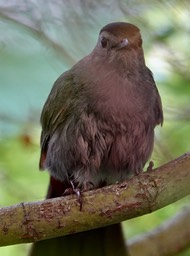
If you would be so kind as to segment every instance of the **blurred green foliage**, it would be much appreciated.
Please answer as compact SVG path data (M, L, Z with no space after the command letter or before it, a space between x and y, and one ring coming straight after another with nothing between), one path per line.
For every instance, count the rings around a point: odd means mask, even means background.
M47 172L39 172L38 169L40 128L39 123L40 112L44 102L55 79L73 63L78 60L90 51L96 42L97 34L100 28L107 23L116 20L129 21L134 23L141 28L144 41L144 45L147 64L153 72L163 101L165 120L163 128L158 128L156 132L157 137L154 153L152 157L157 166L164 163L184 153L189 151L190 109L189 101L190 93L190 77L189 73L190 59L190 40L189 36L190 26L190 18L188 1L174 1L170 0L165 3L161 1L156 4L151 1L142 1L140 5L136 5L137 1L119 1L112 18L104 9L112 8L100 1L91 5L86 1L78 3L78 8L72 10L72 2L64 5L64 19L52 19L52 15L57 16L57 12L52 11L58 7L56 1L40 9L40 2L36 1L39 5L37 18L41 17L43 22L34 23L36 17L32 13L32 8L24 8L31 5L32 1L23 1L19 4L15 1L10 1L10 9L12 2L13 9L16 13L20 23L32 24L31 28L39 25L46 34L45 40L43 34L37 33L17 22L13 22L3 16L2 13L9 14L4 8L5 1L0 1L0 73L1 79L0 90L0 206L2 207L25 201L31 201L42 200L45 196L49 177ZM189 197L151 214L124 222L125 232L128 237L147 231L157 226L180 210L182 206L189 203ZM0 254L4 256L15 255L24 256L30 245L18 245L0 248ZM56 46L52 47L51 41L56 41L58 46L62 47L63 56L59 54L61 50ZM179 255L190 255L190 250ZM64 50L70 54L70 58L64 54ZM86 12L84 17L82 10ZM69 12L73 15L71 19Z

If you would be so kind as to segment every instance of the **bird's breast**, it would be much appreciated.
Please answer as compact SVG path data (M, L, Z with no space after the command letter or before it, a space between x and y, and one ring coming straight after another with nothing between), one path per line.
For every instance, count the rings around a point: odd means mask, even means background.
M138 116L142 118L142 113L145 113L145 119L147 114L151 114L151 106L148 105L148 99L142 97L141 93L135 90L135 86L127 85L122 82L118 81L118 83L109 82L105 85L103 84L96 93L96 95L90 102L93 109L100 114L103 118L107 118L116 119L121 122L123 122L127 119L132 118L135 116Z

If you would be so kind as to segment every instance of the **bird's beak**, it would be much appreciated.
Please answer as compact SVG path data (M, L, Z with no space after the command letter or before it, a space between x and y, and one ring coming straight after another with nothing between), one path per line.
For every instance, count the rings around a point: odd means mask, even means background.
M129 42L127 38L124 39L116 45L116 49L119 50L125 47L129 44Z

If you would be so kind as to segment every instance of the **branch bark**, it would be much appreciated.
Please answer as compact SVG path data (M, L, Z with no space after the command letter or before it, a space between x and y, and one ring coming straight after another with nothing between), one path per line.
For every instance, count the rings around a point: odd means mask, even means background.
M190 153L186 153L180 157L154 170L142 173L120 184L106 187L96 190L88 191L83 194L83 208L80 212L79 205L75 195L30 203L24 203L0 209L0 246L13 244L33 242L83 231L92 229L116 223L152 212L176 201L190 194Z

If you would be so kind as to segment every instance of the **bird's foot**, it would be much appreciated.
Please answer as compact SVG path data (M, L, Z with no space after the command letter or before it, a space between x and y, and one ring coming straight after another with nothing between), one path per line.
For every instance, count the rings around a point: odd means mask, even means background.
M152 171L154 166L154 162L152 161L150 161L148 167L147 168L147 172Z
M79 203L80 207L80 211L82 211L82 203L83 205L82 194L80 188L75 188L75 186L73 182L71 181L70 180L71 187L66 189L63 195L65 195L76 194L77 196L77 200Z
M83 189L81 189L75 185L73 181L68 182L70 183L71 187L68 188L64 191L63 196L74 194L78 195L77 196L77 200L80 206L80 211L82 211L83 201L82 197L82 193L93 189L95 188L95 185L91 182L87 182L84 186L83 184Z

